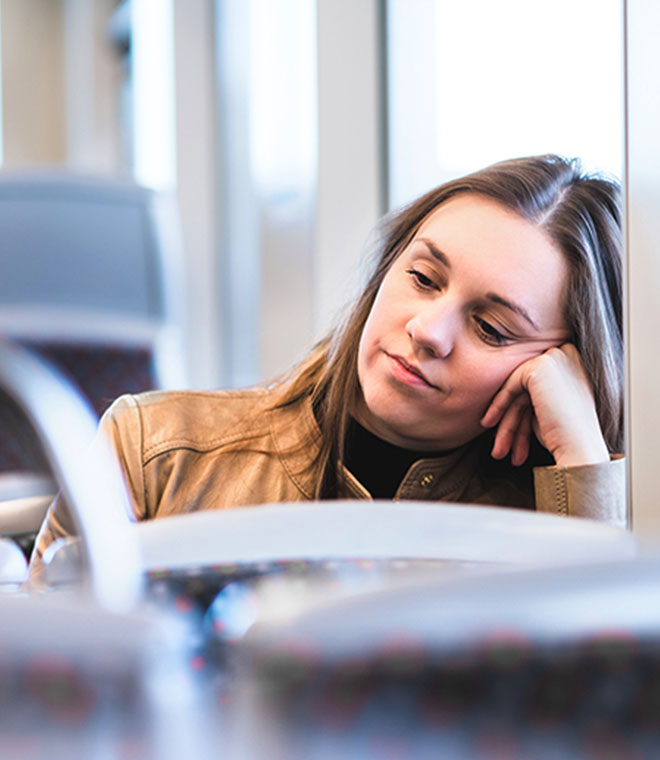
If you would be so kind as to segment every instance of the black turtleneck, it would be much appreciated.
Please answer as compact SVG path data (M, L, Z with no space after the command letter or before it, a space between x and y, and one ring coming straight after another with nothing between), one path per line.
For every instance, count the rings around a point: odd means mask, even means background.
M411 450L399 447L387 442L368 431L355 420L351 418L346 441L344 465L367 489L375 499L389 499L393 498L400 483L413 463L423 458L437 458L445 452L434 452Z

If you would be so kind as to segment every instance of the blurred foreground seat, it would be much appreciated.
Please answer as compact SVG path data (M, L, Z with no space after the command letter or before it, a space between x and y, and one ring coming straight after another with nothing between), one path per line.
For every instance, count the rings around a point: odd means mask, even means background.
M660 756L660 560L651 559L581 567L556 567L506 574L413 583L349 599L331 600L280 624L257 626L247 635L239 670L241 690L227 723L234 727L232 760L267 757L273 760L322 760L341 757L380 760L385 758L475 760L514 758L589 760L597 758L654 758Z
M181 292L177 213L167 200L135 184L57 172L32 172L24 173L0 173L0 240L2 275L0 279L0 335L44 357L76 385L99 415L115 397L152 388L185 386L180 333L181 310L176 292ZM17 509L12 509L11 525L3 526L3 509L0 503L0 534L37 528L54 488L43 453L22 411L5 395L0 393L0 502L42 498L36 511L34 500L23 512L27 524L16 523Z
M0 596L0 637L4 651L0 667L0 757L29 760L64 760L173 760L210 757L217 744L213 725L206 718L210 701L194 671L188 665L187 629L176 619L139 610L119 615L88 601L65 596L30 598Z

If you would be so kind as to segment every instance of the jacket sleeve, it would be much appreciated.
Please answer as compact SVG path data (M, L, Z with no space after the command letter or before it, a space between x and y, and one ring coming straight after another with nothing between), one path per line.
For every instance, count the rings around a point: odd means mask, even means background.
M142 437L140 411L136 399L127 395L117 399L105 413L100 422L96 438L90 447L90 455L94 456L94 449L103 436L107 439L118 458L122 474L128 489L130 505L133 519L142 519L146 513L144 494L144 481L142 469ZM71 511L61 492L50 506L36 539L34 549L30 559L28 582L29 587L43 586L45 582L43 556L48 547L57 540L76 535L77 531Z
M614 455L610 461L601 464L570 467L551 466L534 468L534 480L536 507L537 511L570 516L583 517L627 528L625 477L625 460L621 455Z

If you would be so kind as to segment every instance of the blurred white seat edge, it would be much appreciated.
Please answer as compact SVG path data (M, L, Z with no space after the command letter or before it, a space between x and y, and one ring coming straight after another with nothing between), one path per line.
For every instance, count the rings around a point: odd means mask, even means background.
M28 567L26 558L20 548L12 541L0 538L0 592L7 590L16 590L24 583L27 577L27 571Z
M518 568L579 565L633 560L638 554L637 541L627 530L589 520L536 513L530 511L452 503L324 501L300 503L284 503L192 513L142 522L133 526L139 546L143 574L153 570L194 570L221 564L264 563L286 559L313 561L351 559L416 559L481 564L485 567ZM47 555L46 579L53 585L70 582L79 570L81 551L76 541L66 541Z

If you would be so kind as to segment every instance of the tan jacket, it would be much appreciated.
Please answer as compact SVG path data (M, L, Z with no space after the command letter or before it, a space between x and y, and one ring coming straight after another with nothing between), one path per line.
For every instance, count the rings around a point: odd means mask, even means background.
M154 392L118 398L100 422L114 444L126 477L136 518L140 520L202 510L312 499L319 472L314 462L321 436L308 399L282 409L273 409L274 390L253 389L244 391L191 392ZM418 460L409 468L394 497L401 500L432 500L519 507L567 515L584 516L625 526L624 460L582 467L536 467L532 478L529 469L506 467L485 472L478 444L469 444L440 458ZM42 553L53 540L76 532L66 504L58 497L49 510L37 540L31 564L31 576L40 575ZM369 492L347 471L346 486L340 498L371 499Z

